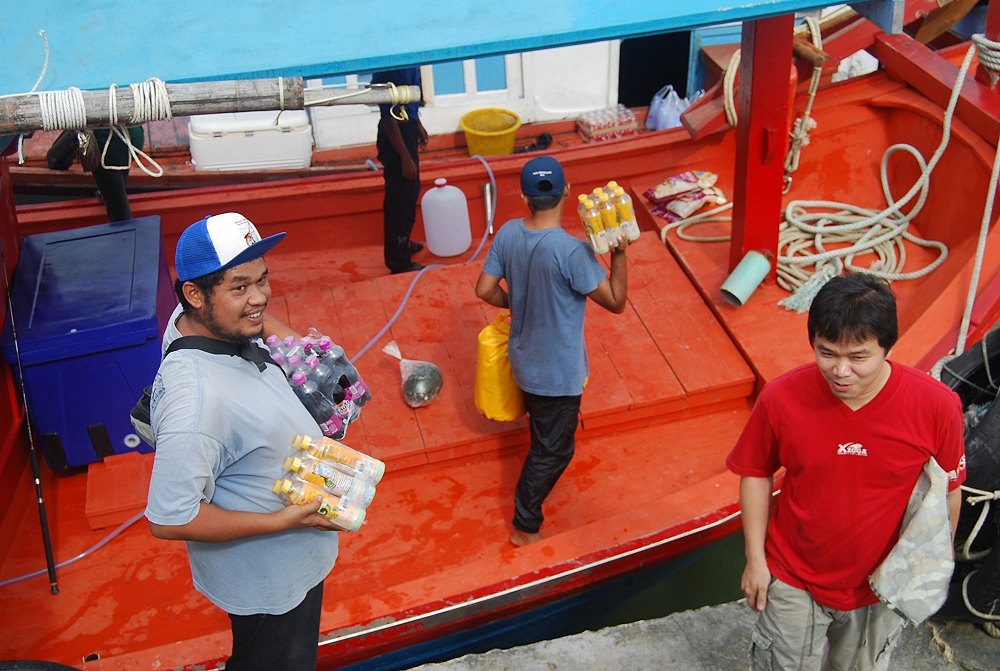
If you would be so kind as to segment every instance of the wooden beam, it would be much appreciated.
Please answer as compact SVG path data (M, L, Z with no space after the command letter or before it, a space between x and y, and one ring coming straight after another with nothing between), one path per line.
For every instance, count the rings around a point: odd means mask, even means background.
M895 78L908 84L942 108L946 107L958 73L960 69L911 37L904 35L883 36L877 38L873 52L887 72ZM1000 130L1000 91L993 89L967 76L958 99L954 115L992 145L996 145Z
M914 36L916 40L924 44L928 44L949 30L957 22L963 18L978 4L978 0L955 0L931 12L924 17L920 27Z
M737 90L738 125L737 130L737 154L734 183L732 235L730 246L729 269L733 269L749 250L760 251L772 259L770 278L774 276L778 237L778 229L782 200L784 158L787 148L789 112L791 108L789 76L796 77L792 60L792 47L794 16L790 14L744 23L741 47L740 81L744 83Z
M164 85L173 116L250 111L299 110L311 105L322 106L360 104L376 105L393 103L393 92L388 88L377 87L343 91L305 90L302 78L292 77L254 80L236 80ZM43 124L39 94L22 94L0 98L0 135L28 132L43 129L54 129L51 124ZM111 119L110 92L106 89L79 92L86 118L85 126L107 126ZM136 107L136 100L130 87L118 87L114 96L118 119L127 124ZM404 100L419 100L421 95L419 86L398 86L398 97ZM77 128L66 123L58 123L55 128Z

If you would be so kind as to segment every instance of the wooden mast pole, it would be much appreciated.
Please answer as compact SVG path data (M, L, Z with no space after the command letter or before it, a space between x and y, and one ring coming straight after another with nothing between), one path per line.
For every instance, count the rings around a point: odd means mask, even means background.
M339 91L305 89L303 79L299 77L267 79L235 80L182 84L164 84L173 116L246 111L301 110L308 106L320 106L358 104L389 104L393 102L393 92L388 88L373 88ZM39 94L31 93L0 98L0 135L25 133L46 128L43 122ZM81 92L86 113L86 126L107 126L111 119L111 103L109 90L89 90ZM119 122L127 123L136 107L131 87L118 87L114 94ZM419 100L421 94L419 86L398 86L397 91L402 100Z
M768 278L774 280L782 198L784 161L788 137L789 93L787 76L792 66L794 14L744 22L741 42L740 83L736 99L738 115L732 227L729 262L729 270L733 269L749 250L760 251L772 261Z

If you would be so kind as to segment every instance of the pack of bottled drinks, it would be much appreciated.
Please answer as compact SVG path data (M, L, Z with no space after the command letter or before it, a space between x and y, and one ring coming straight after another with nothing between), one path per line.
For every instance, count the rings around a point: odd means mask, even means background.
M349 424L360 418L361 409L371 397L371 393L355 367L347 357L344 349L314 328L310 328L303 338L289 336L282 340L275 336L269 336L266 341L272 360L282 368L293 390L319 425L323 435L338 440L345 438Z
M620 104L615 107L587 112L576 119L576 128L578 133L585 142L598 142L638 134L638 124L633 111L624 105Z
M273 491L280 496L286 505L304 505L320 498L321 503L318 513L330 519L337 528L346 531L356 531L364 522L367 509L376 494L376 486L385 472L385 463L326 436L315 437L296 435L292 442L293 452L283 463L285 474L274 483Z
M635 241L640 235L640 230L635 216L631 196L615 181L609 181L605 186L594 188L592 193L578 195L578 214L590 244L596 253L602 254L618 247L624 240Z

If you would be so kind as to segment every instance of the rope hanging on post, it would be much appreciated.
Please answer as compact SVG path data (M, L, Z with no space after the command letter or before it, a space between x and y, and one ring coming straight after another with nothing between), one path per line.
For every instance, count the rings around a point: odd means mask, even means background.
M809 143L809 132L816 127L816 122L811 116L811 112L822 75L822 63L814 64L805 110L800 118L796 119L791 134L790 147L784 164L784 186L783 193L788 193L791 189L792 175L798 168L802 148ZM822 50L823 43L821 30L818 21L812 17L806 17L805 21L817 50Z
M39 31L39 35L43 42L44 48L44 59L42 68L38 78L32 87L29 93L35 92L41 84L46 74L50 58L50 51L46 31L43 29ZM25 161L23 150L23 145L25 136L23 133L18 135L18 164L22 165Z
M133 162L150 177L161 177L165 171L152 157L133 145L127 127L118 120L117 85L112 84L109 88L109 133L101 151L101 167L108 170L130 170ZM135 125L156 120L172 118L168 94L164 83L159 78L151 78L142 83L130 85L133 98L133 108L128 125ZM125 145L129 154L128 164L124 166L107 165L106 157L113 135L118 137ZM147 160L151 167L147 167L143 160Z

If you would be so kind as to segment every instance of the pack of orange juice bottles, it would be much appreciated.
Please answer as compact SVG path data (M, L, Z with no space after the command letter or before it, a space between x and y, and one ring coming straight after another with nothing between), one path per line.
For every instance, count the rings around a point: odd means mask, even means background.
M303 505L319 498L323 501L318 513L327 517L339 528L346 531L356 531L364 522L367 508L374 498L376 486L386 470L384 462L364 454L326 436L316 437L297 435L292 442L292 447L302 451L286 458L282 466L287 470L283 477L275 482L273 490L288 505Z
M578 196L578 213L590 243L596 254L603 254L617 247L624 238L633 241L639 238L640 232L635 216L631 198L617 182L611 180L606 186L594 188L591 194L582 194Z

